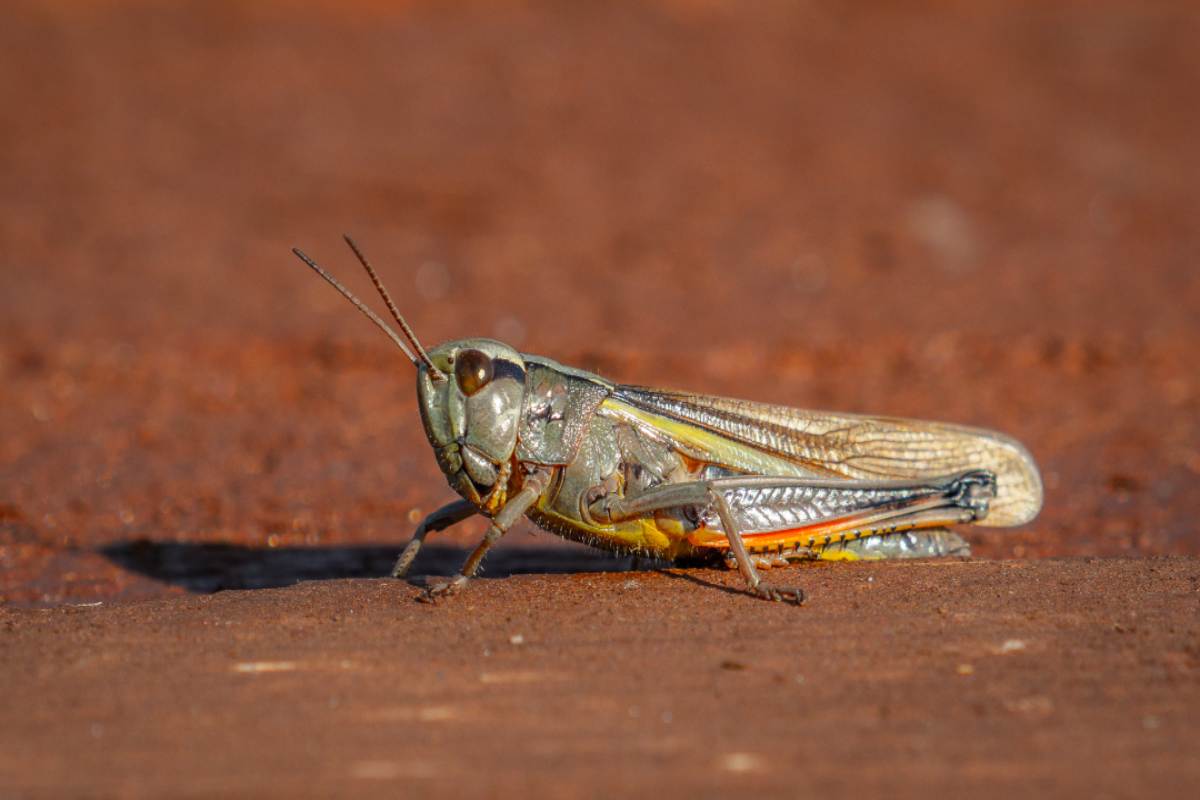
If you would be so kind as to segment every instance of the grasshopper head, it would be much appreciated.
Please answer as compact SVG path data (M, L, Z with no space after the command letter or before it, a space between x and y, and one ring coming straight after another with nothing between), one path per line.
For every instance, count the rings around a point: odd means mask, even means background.
M517 443L518 426L525 388L525 362L518 352L505 344L489 339L465 339L442 344L429 352L430 361L441 375L419 364L417 384L420 410L427 437L435 450L438 463L453 488L469 501L482 507L496 505L505 492L510 463Z
M490 513L498 510L505 500L525 388L525 363L518 351L491 339L467 339L445 343L427 352L396 307L376 273L355 242L346 235L345 240L363 266L401 330L404 338L307 255L295 248L293 252L391 338L417 368L419 404L426 433L450 485L466 499Z

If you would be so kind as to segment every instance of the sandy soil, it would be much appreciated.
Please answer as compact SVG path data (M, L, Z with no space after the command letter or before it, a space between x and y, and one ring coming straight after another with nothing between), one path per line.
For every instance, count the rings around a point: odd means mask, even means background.
M1172 793L1196 777L1196 608L1200 459L1200 149L1200 16L1191 4L867 4L672 2L635 4L179 3L16 1L0 26L0 662L0 681L18 702L0 704L0 795L276 793L412 780L428 790L460 780L480 795L522 786L570 796L643 786L722 789L747 780L768 788L930 790L940 787ZM626 382L675 386L802 406L946 419L1004 430L1026 443L1044 468L1046 511L1023 530L972 532L977 563L820 568L798 572L814 600L800 612L755 604L704 585L734 576L627 573L631 566L521 526L488 562L489 580L462 603L432 610L411 604L412 586L377 581L420 517L451 497L421 433L406 361L287 252L300 244L365 295L370 291L337 237L356 234L426 341L486 334ZM477 521L443 537L417 571L446 574L482 531ZM294 660L290 672L241 674L231 664ZM994 656L1012 638L1028 648Z

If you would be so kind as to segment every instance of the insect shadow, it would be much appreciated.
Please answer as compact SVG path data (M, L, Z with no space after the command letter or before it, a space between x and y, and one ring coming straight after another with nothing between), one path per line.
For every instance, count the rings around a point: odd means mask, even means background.
M706 579L692 572L683 571L678 569L656 568L655 571L668 579L687 582L717 591L732 595L745 595L745 591L741 587L731 586Z
M156 542L144 538L110 544L98 550L103 556L123 569L200 594L222 591L287 587L301 581L389 577L398 550L395 546L284 547L272 548L201 542ZM615 556L585 548L531 545L497 550L487 559L485 577L500 578L518 574L617 572L658 567L661 563ZM422 549L416 571L422 576L450 576L456 574L469 549L431 543ZM420 576L407 581L418 586L424 582Z

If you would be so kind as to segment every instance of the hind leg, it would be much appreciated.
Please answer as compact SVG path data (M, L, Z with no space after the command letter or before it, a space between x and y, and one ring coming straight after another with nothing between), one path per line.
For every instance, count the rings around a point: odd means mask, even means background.
M736 564L751 594L773 600L788 599L800 604L805 596L798 590L777 590L762 581L757 568L776 565L769 548L778 547L779 561L801 560L837 545L868 537L891 535L915 529L931 529L983 519L995 490L995 477L989 471L975 470L923 481L849 481L749 476L657 486L631 498L602 493L585 508L587 516L601 524L646 517L660 511L686 510L710 531L720 531L730 547L726 562ZM743 533L754 530L755 554L750 556Z

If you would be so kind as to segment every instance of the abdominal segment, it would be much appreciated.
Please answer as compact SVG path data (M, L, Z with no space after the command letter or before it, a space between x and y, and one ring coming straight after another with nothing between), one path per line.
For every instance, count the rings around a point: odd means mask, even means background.
M866 535L856 538L837 539L827 546L819 539L809 546L799 540L768 546L749 547L749 555L757 569L766 569L814 560L839 561L916 559L952 556L962 557L971 556L970 546L960 535L946 528L927 528ZM726 567L733 569L737 566L736 556L729 550L698 549L692 559L684 559L685 563L723 562ZM719 558L705 557L705 552L715 552L720 554Z

